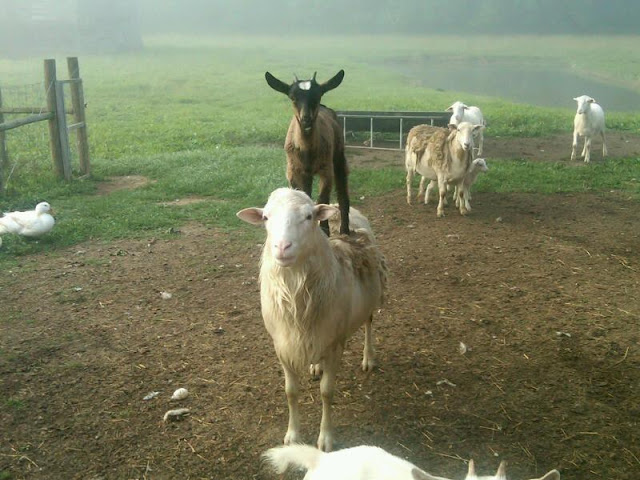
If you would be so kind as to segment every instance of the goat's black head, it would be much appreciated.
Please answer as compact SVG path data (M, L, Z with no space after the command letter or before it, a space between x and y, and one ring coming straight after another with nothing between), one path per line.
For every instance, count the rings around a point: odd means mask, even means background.
M310 134L312 130L319 108L321 99L324 94L340 85L344 77L344 70L340 70L335 76L326 82L321 84L316 81L316 72L310 80L299 80L296 76L294 82L290 85L285 83L278 79L268 72L265 73L266 80L270 87L277 91L286 95L292 100L295 111L296 118L299 123L301 128L305 135Z

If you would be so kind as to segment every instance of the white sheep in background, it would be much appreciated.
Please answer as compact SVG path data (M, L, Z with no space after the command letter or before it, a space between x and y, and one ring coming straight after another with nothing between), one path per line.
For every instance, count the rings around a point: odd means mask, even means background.
M594 99L586 95L573 98L577 103L577 110L574 119L574 127L571 160L575 160L579 136L584 136L584 146L581 155L586 163L590 163L590 154L592 137L601 134L603 145L602 149L603 157L607 157L607 150L605 138L605 119L604 112L600 105L596 103Z
M411 187L413 179L413 175L417 173L431 180L437 180L440 198L437 209L437 217L443 217L447 184L453 184L458 187L458 196L463 197L464 193L464 180L471 166L472 160L472 152L474 144L473 137L476 132L484 129L483 125L473 125L467 122L463 122L457 125L450 124L448 129L419 125L410 130L408 137L410 140L407 144L405 150L405 158L407 197L407 203L411 204ZM465 202L461 201L458 206L462 216L467 213Z
M361 446L349 448L329 453L325 453L307 445L293 445L269 449L263 454L263 458L269 463L278 474L283 474L290 465L307 470L304 480L448 480L447 478L431 475L405 460L391 454L380 448L371 446ZM476 476L474 461L470 460L466 480L506 480L506 462L501 463L495 476ZM556 470L552 470L539 478L530 480L560 480L560 473Z
M320 388L323 407L321 424L317 445L321 450L330 451L333 445L333 428L331 416L331 405L335 388L335 378L347 339L364 324L365 328L365 341L362 365L363 371L371 371L374 365L374 354L372 342L372 315L382 306L387 276L386 262L377 246L367 219L356 209L350 209L350 235L333 234L329 239L323 232L317 223L328 219L338 212L336 205L316 204L303 192L282 187L273 192L264 208L246 208L236 215L246 222L266 226L267 236L261 260L260 276L262 316L267 330L273 339L275 350L285 374L285 389L289 410L289 422L284 444L300 443L299 376L305 367L311 364L312 373L322 373Z
M464 201L465 207L469 212L471 209L470 201L471 199L471 195L470 191L471 187L475 182L479 173L488 171L488 166L484 158L475 158L472 162L469 170L464 179ZM437 186L436 180L431 180L425 191L424 185L425 181L425 177L422 177L420 183L419 191L417 197L421 198L424 192L424 203L428 205L431 190ZM455 206L459 208L460 198L456 186L453 193ZM447 185L447 192L449 189L449 185ZM447 203L445 196L445 204Z
M475 125L481 125L486 126L484 117L479 107L475 106L466 106L463 102L457 101L445 110L453 113L448 123L456 125L463 122L468 122ZM477 142L477 155L480 156L483 154L483 129L475 133Z

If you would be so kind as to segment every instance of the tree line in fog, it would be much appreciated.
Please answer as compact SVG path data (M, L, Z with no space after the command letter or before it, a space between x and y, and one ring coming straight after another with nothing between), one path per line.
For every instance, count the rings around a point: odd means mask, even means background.
M337 33L474 34L622 34L637 33L640 22L640 2L635 0L469 0L282 0L138 0L143 31L158 33L167 31L201 33Z

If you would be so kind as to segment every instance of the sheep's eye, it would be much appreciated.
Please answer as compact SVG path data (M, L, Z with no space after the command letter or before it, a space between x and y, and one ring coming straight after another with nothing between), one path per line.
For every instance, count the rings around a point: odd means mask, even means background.
M269 218L265 215L263 215L262 218L263 221L267 221L268 219Z
M312 215L310 214L308 214L306 218L306 220L310 220L312 219Z

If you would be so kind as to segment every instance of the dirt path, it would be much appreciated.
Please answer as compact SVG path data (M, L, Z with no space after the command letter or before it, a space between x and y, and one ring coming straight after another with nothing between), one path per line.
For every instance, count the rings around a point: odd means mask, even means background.
M482 472L493 472L502 458L508 460L511 478L530 478L557 467L566 480L597 479L635 480L640 466L640 347L640 235L637 203L606 195L475 194L472 214L464 219L449 208L446 218L435 219L435 206L406 206L402 190L384 197L366 199L360 209L369 216L391 271L388 302L374 322L379 367L367 377L359 371L362 336L359 332L347 347L335 404L338 448L367 443L381 446L436 474L464 478L464 459L474 458ZM27 479L275 479L261 467L259 456L266 448L280 444L287 428L283 378L260 318L257 274L260 244L196 225L186 225L172 239L83 244L52 255L31 255L0 277L0 386L4 394L0 420L0 478ZM305 382L302 402L304 440L313 444L318 431L320 407L318 383ZM165 411L177 406L190 408L190 415L178 422L162 422ZM178 405L168 400L177 387L187 387L192 394ZM145 401L143 396L159 390L157 398ZM496 139L487 141L487 152L496 148ZM526 148L539 148L534 140Z

